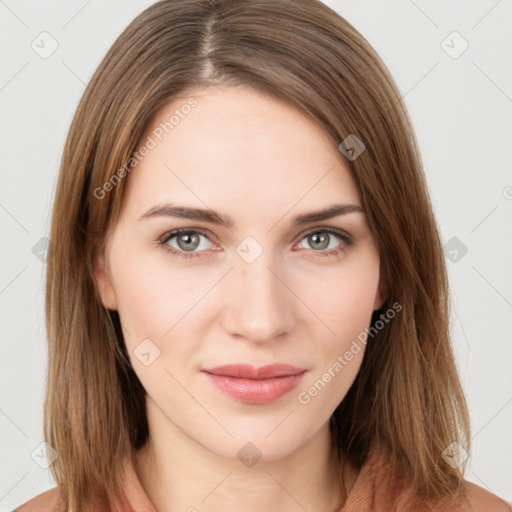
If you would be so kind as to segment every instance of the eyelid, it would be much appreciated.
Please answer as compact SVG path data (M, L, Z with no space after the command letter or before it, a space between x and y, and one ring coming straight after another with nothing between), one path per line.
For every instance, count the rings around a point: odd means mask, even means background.
M354 245L353 237L347 232L345 230L328 226L316 226L301 233L297 239L294 245L302 240L310 234L319 233L328 233L336 236L342 240L341 245L345 245L349 246ZM216 243L211 240L210 232L204 228L187 227L183 228L178 228L168 231L161 236L158 240L159 245L165 246L169 240L183 233L198 233L208 239L212 243ZM178 253L186 257L196 255L198 256L209 251L205 250L196 252L193 251L189 252L176 250L170 246L166 249L173 253ZM320 255L331 255L334 251L343 250L338 247L338 248L327 251L312 251L318 253Z
M202 228L188 227L182 228L178 228L171 230L167 231L159 237L158 241L164 243L163 241L167 239L168 240L173 237L183 233L196 232L204 236L210 240L210 235L209 231Z
M335 235L345 240L353 241L353 237L349 233L342 229L338 228L331 227L325 226L318 226L320 227L315 227L308 230L300 235L301 237L299 240L311 234L319 232L327 232Z
M300 234L299 240L310 234L322 231L331 232L340 236L344 236L348 238L352 239L352 237L349 233L342 229L328 226L316 226L305 231ZM161 241L170 235L177 235L181 233L188 232L197 232L203 235L209 239L211 234L208 230L202 228L190 227L186 227L182 228L177 228L173 230L168 231L161 235L158 240Z

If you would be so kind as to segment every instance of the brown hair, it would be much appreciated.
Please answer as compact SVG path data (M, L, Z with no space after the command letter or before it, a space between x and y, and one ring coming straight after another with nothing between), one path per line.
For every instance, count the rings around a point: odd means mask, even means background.
M383 273L388 279L388 299L372 318L372 325L390 304L400 303L404 309L368 342L362 365L354 383L334 414L333 446L339 456L340 470L347 459L358 468L377 441L389 449L391 466L419 493L432 500L453 495L461 488L465 469L451 467L440 454L454 441L470 449L468 412L450 344L447 277L443 253L414 132L398 89L381 59L362 35L343 18L318 0L188 0L165 0L152 5L135 18L112 45L88 84L70 127L62 159L54 203L47 268L46 314L49 349L47 389L44 410L45 440L60 454L50 468L57 483L64 488L73 512L106 508L117 494L123 459L147 441L148 429L145 413L145 391L130 365L117 312L104 308L100 300L93 272L94 250L102 247L118 217L126 179L121 179L100 199L96 191L113 178L133 154L151 118L160 107L194 87L244 85L296 106L317 121L337 146L352 133L364 143L366 149L357 159L345 161L359 190L368 221L379 250Z

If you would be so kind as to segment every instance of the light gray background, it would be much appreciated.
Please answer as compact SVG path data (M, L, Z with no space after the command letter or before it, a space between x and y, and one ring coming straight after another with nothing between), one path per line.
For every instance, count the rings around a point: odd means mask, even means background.
M456 236L457 262L447 258L453 299L453 334L458 363L471 410L474 448L466 478L508 500L512 501L512 232L512 136L512 29L512 1L487 0L477 2L409 0L376 1L326 1L360 31L383 58L400 87L417 132L434 205L444 244ZM65 137L78 101L92 73L113 41L135 16L153 2L110 0L28 2L21 0L0 0L0 98L1 156L0 219L2 231L0 294L2 330L0 369L1 380L0 397L0 511L8 511L55 484L48 471L35 463L42 439L42 409L47 361L44 316L43 264L31 250L48 232L52 197ZM45 30L58 42L58 49L45 60L30 45ZM455 59L464 42L451 32L457 31L470 47ZM462 243L468 248L465 255L459 250Z

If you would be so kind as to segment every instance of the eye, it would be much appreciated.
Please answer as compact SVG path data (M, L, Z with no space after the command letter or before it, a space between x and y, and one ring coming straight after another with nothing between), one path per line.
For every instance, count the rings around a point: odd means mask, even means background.
M159 241L159 245L167 245L166 249L175 256L185 258L199 256L202 251L196 252L192 252L201 245L200 236L208 239L205 231L194 229L181 228L165 234L164 234ZM176 239L177 247L167 243L173 241Z
M321 256L329 257L338 255L347 247L352 245L353 241L352 237L343 231L330 228L326 228L318 229L306 233L301 240L307 240L307 242L310 246L315 248L314 252ZM342 241L333 247L331 246L331 251L326 251L324 250L330 246L330 241L334 236Z
M181 228L165 234L158 240L158 245L162 246L174 256L181 258L188 258L200 256L202 252L206 252L207 247L202 246L202 250L194 250L201 247L201 237L209 240L207 232L199 229ZM316 253L320 256L330 257L339 255L345 248L350 246L354 243L352 238L349 234L337 229L329 228L316 229L305 234L300 241L307 239L309 244L314 248L312 252ZM330 246L330 241L334 237L341 239L340 243L329 251L324 250ZM176 245L169 243L174 241Z

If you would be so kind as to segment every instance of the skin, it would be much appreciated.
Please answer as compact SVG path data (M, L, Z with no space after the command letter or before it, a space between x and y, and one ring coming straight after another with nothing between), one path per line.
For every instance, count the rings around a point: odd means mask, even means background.
M119 312L133 368L147 392L147 413L150 432L149 445L135 454L134 465L143 487L159 512L179 510L239 511L336 511L343 503L330 444L329 418L352 384L361 365L365 347L307 404L300 404L297 395L316 382L351 345L370 323L372 312L383 304L385 293L378 251L364 213L354 212L293 228L290 222L294 216L339 203L362 205L343 156L320 126L294 107L245 88L218 87L191 91L167 104L154 116L140 144L193 95L199 103L128 175L120 218L108 237L105 252L97 255L95 271L103 306ZM261 405L242 404L214 387L200 369L230 363L248 363L258 366L279 361L308 369L298 388L270 403ZM235 223L231 229L202 221L159 216L138 220L150 207L167 202L215 210L232 217ZM185 227L205 230L208 234L193 241L175 237L160 247L157 242L166 232ZM235 249L248 236L252 236L264 251L250 264ZM133 352L145 338L160 350L160 355L146 367ZM261 459L250 468L242 464L236 453L248 442L261 451ZM355 240L351 247L336 235L325 233L324 228L341 229ZM169 246L186 253L187 249L200 255L186 259L168 253ZM315 233L328 237L326 247L304 234L316 227ZM350 488L358 473L351 467L345 476ZM339 254L327 258L321 254L342 248Z

